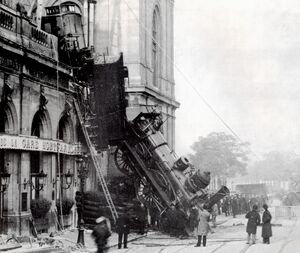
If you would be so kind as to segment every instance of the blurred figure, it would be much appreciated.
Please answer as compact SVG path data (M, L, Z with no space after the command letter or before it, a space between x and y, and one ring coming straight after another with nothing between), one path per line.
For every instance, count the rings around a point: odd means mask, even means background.
M206 206L205 206L202 204L199 205L198 221L198 225L196 229L196 234L198 238L197 245L196 243L195 247L199 247L201 246L202 238L203 240L203 247L207 246L206 245L207 235L210 230L209 223L209 219L210 215L208 211L206 210Z
M216 226L216 218L218 214L218 208L217 204L214 204L212 208L212 213L211 211L212 218L212 220L213 228L217 227Z
M252 235L252 244L255 244L256 240L257 225L261 224L260 223L260 216L257 210L258 210L258 206L256 205L254 205L251 211L246 214L246 218L248 219L246 230L247 234L248 232L247 244L250 244L251 237Z
M236 218L236 216L238 213L238 201L236 196L234 196L231 203L232 205L232 212L233 218Z
M191 209L189 217L189 227L191 231L193 231L197 228L198 224L199 208L195 205L193 205L193 207Z
M142 234L142 236L145 232L145 228L147 223L147 211L143 204L141 203L136 209L137 218L138 226L138 234Z
M175 203L172 202L170 205L169 209L166 212L166 223L167 229L170 234L170 236L176 236L177 232L177 223L176 225L177 217L177 212L175 207Z
M129 217L127 213L128 210L124 210L126 211L117 219L116 224L116 231L118 234L118 249L121 249L122 245L122 239L123 241L123 248L127 248L127 245L128 235L130 231L130 221Z
M110 221L106 218L102 216L96 219L96 224L97 224L94 228L92 234L97 245L98 250L97 253L103 253L107 251L106 248L108 238L111 236L111 228Z
M229 197L226 196L223 203L223 210L225 214L225 216L229 216L230 214L230 201Z
M272 235L271 221L272 217L269 211L268 212L268 208L267 204L263 204L264 212L262 218L262 231L263 243L266 244L270 244L270 238Z
M175 206L176 216L176 224L177 222L176 229L176 237L180 237L181 238L189 236L185 229L186 225L187 225L188 219L185 213L181 210L179 205L178 204Z

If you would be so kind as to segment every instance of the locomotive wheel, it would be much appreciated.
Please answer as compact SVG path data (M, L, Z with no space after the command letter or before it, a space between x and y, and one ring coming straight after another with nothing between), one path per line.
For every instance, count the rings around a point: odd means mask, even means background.
M148 160L151 158L151 153L148 151L146 146L144 146L146 145L142 143L138 143L135 147L136 151L143 159Z
M159 171L155 171L155 173L153 173L153 177L154 176L156 180L156 184L157 182L161 188L163 192L165 192L171 201L173 201L177 198L174 196L176 196L175 192L173 190L169 181L164 175L163 173Z
M122 147L117 147L117 148L114 155L115 161L116 164L119 170L126 175L131 176L133 173L132 169L131 171L131 166L133 166L133 165L128 155L129 152L125 150L122 150Z
M154 191L152 187L147 181L145 178L140 179L140 178L136 180L136 195L140 202L142 202L146 207L151 208L155 208L159 210L161 212L164 208L164 206L160 199Z

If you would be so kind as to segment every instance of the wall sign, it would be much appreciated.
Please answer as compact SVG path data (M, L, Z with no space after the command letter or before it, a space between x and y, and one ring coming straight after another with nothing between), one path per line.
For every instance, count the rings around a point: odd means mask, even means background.
M37 138L29 136L22 136L4 135L0 135L0 149L14 149L18 150L37 151L58 153L69 155L79 155L83 153L81 144L70 144L60 141L44 139Z

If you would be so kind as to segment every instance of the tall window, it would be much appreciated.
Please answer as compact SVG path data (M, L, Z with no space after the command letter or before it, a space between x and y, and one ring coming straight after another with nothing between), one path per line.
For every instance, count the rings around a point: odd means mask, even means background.
M160 32L159 15L158 10L156 7L153 14L152 27L152 58L153 78L153 84L156 88L158 86L159 68L160 67L159 63L159 42Z

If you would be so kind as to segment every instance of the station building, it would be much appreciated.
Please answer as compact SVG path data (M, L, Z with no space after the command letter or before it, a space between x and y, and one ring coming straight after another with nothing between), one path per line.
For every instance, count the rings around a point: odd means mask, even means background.
M51 203L51 209L41 226L41 231L54 231L57 227L57 214L55 210L56 203L64 198L73 198L79 187L78 171L80 158L86 150L73 100L78 100L78 90L82 89L82 83L76 78L74 66L80 59L69 53L79 49L88 48L92 50L96 58L104 59L110 55L118 55L123 52L125 65L129 68L129 80L126 85L129 107L137 108L159 107L164 116L164 135L171 147L175 147L175 111L179 106L174 93L175 86L173 68L173 0L128 0L124 1L60 0L38 0L34 1L18 0L0 0L0 158L0 233L10 234L15 233L25 235L29 233L32 216L30 205L35 199L48 199ZM87 178L86 189L93 189L96 183L95 172L90 171ZM101 155L104 174L109 174L109 156L104 151ZM76 213L74 209L68 219L70 224L76 224Z
M94 28L92 35L94 40L94 47L96 52L100 55L110 54L115 55L123 51L124 56L124 64L129 68L129 81L126 87L129 105L133 109L136 107L142 107L150 109L153 105L157 106L162 113L164 118L163 132L166 140L171 148L175 149L175 110L179 107L179 103L175 100L174 61L174 0L128 0L124 1L98 1L97 4L91 6L94 10L95 15L93 20Z
M74 79L72 69L69 65L59 60L58 37L39 28L36 21L36 5L34 11L25 7L34 7L20 4L16 1L0 1L0 98L0 156L1 200L0 233L12 234L10 233L28 234L31 216L30 203L36 199L43 198L51 201L51 210L53 210L57 200L65 197L74 198L74 192L76 188L76 180L71 180L71 185L67 185L64 175L72 175L73 179L76 179L77 169L76 161L81 152L82 146L78 140L78 121L74 111L73 101L75 97L75 90L78 85ZM44 224L49 223L48 231L55 229L55 216L53 211L44 219ZM69 2L61 7L76 6ZM68 15L72 14L72 10L66 10ZM32 12L31 16L27 15Z

